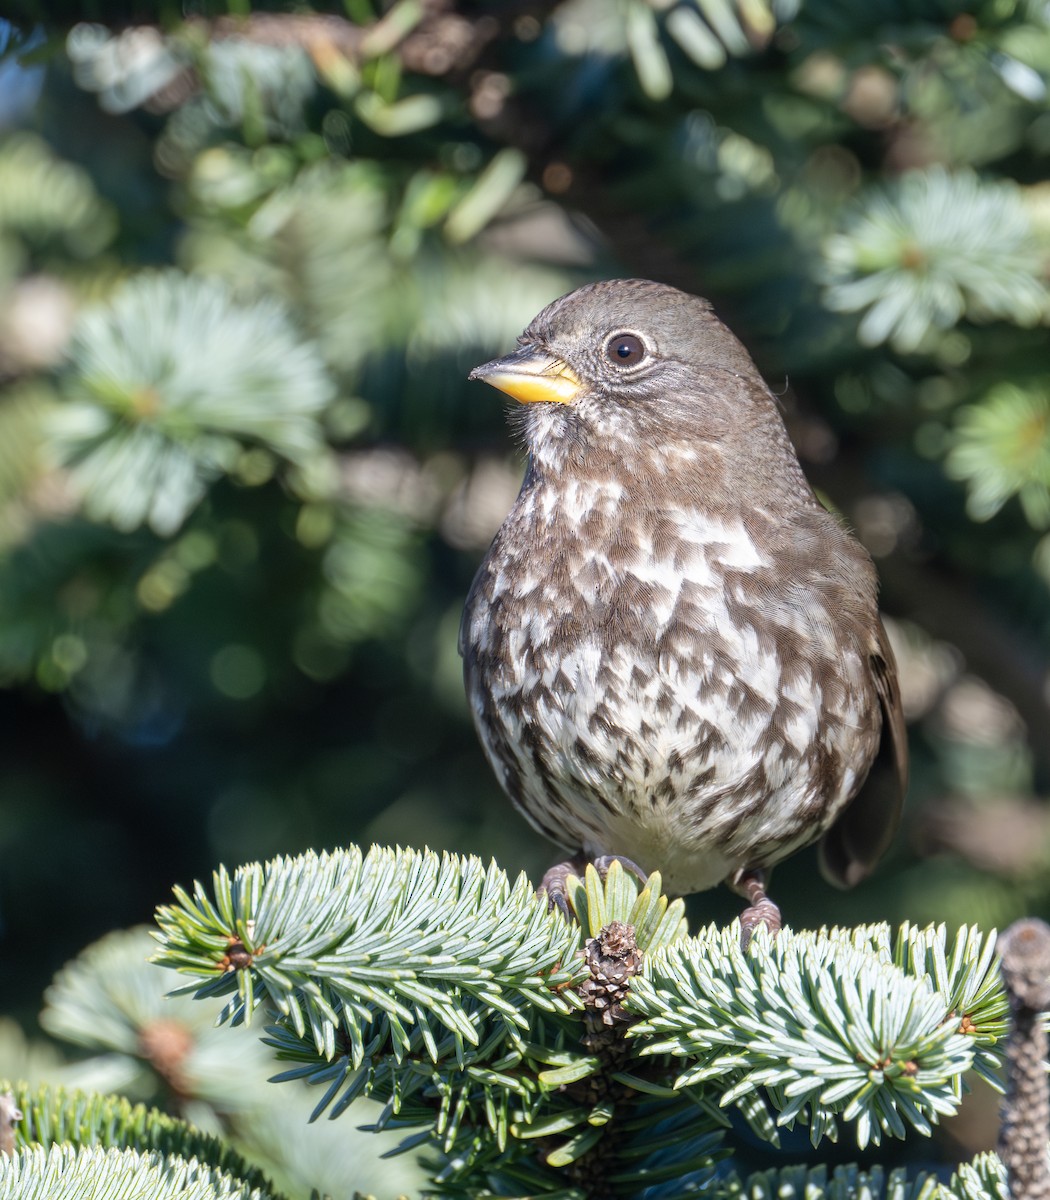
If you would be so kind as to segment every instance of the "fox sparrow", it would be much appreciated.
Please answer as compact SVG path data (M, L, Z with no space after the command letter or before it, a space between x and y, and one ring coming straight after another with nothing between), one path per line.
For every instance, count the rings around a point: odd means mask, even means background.
M750 901L742 919L745 941L759 920L777 930L781 914L765 893L770 867L820 836L823 872L834 882L849 886L869 873L896 830L906 773L906 744L894 660L877 612L875 570L865 550L816 499L802 472L771 393L747 353L704 300L647 280L616 280L585 286L548 305L519 337L519 349L470 373L519 400L529 460L521 490L475 577L460 630L467 692L483 747L505 791L534 827L578 856L547 874L543 887L564 907L564 875L587 860L619 858L639 872L659 869L669 890L688 894L725 881Z

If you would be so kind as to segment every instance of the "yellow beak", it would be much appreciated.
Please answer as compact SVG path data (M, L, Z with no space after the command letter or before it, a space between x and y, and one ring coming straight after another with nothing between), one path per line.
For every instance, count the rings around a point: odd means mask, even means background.
M469 379L480 379L502 391L522 403L549 402L567 404L573 401L582 388L581 381L565 362L532 346L526 346L516 352L478 367L471 371Z

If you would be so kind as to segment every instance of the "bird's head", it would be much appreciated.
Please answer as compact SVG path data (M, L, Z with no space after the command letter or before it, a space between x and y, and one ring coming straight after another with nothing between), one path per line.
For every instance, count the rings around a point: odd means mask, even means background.
M633 278L585 285L553 302L534 319L520 337L517 351L473 369L469 378L483 380L524 404L569 406L605 423L619 410L624 417L663 416L680 423L683 417L719 422L733 414L720 412L708 391L718 391L717 378L730 374L758 380L756 369L743 346L716 317L709 302L665 285Z

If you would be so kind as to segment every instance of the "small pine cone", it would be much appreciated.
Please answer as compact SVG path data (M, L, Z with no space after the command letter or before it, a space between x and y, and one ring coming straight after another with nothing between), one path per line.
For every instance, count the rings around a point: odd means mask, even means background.
M637 946L633 926L616 921L602 928L597 936L586 943L585 960L591 976L580 985L579 993L588 1011L587 1020L588 1031L583 1038L584 1045L594 1053L608 1052L617 1043L621 1042L623 1032L634 1019L625 1010L622 1003L628 993L630 978L640 973L644 956Z

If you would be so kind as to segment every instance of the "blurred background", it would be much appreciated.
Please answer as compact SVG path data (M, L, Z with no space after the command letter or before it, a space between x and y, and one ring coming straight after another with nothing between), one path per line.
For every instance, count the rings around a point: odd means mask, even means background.
M778 396L808 475L874 554L900 665L912 740L913 778L903 830L878 876L854 893L837 894L817 879L809 852L777 870L777 898L794 927L877 920L1003 925L1026 912L1050 916L1048 669L1050 665L1050 9L1045 0L493 0L347 0L340 6L11 2L0 30L0 834L0 1075L47 1075L60 1061L36 1022L42 994L58 967L107 931L146 922L173 886L253 859L355 841L411 844L480 855L537 878L554 854L504 802L474 740L455 646L462 602L479 559L516 493L523 465L496 392L465 380L470 367L505 350L539 307L581 282L614 275L650 276L708 296L753 353ZM110 1085L187 1097L134 1013L106 1042L97 1014L50 1018L50 1032L107 1053L120 1048L159 1069L149 1087L116 1070ZM952 1128L963 1154L991 1142L991 1093ZM740 902L714 892L690 900L693 922L729 919Z

